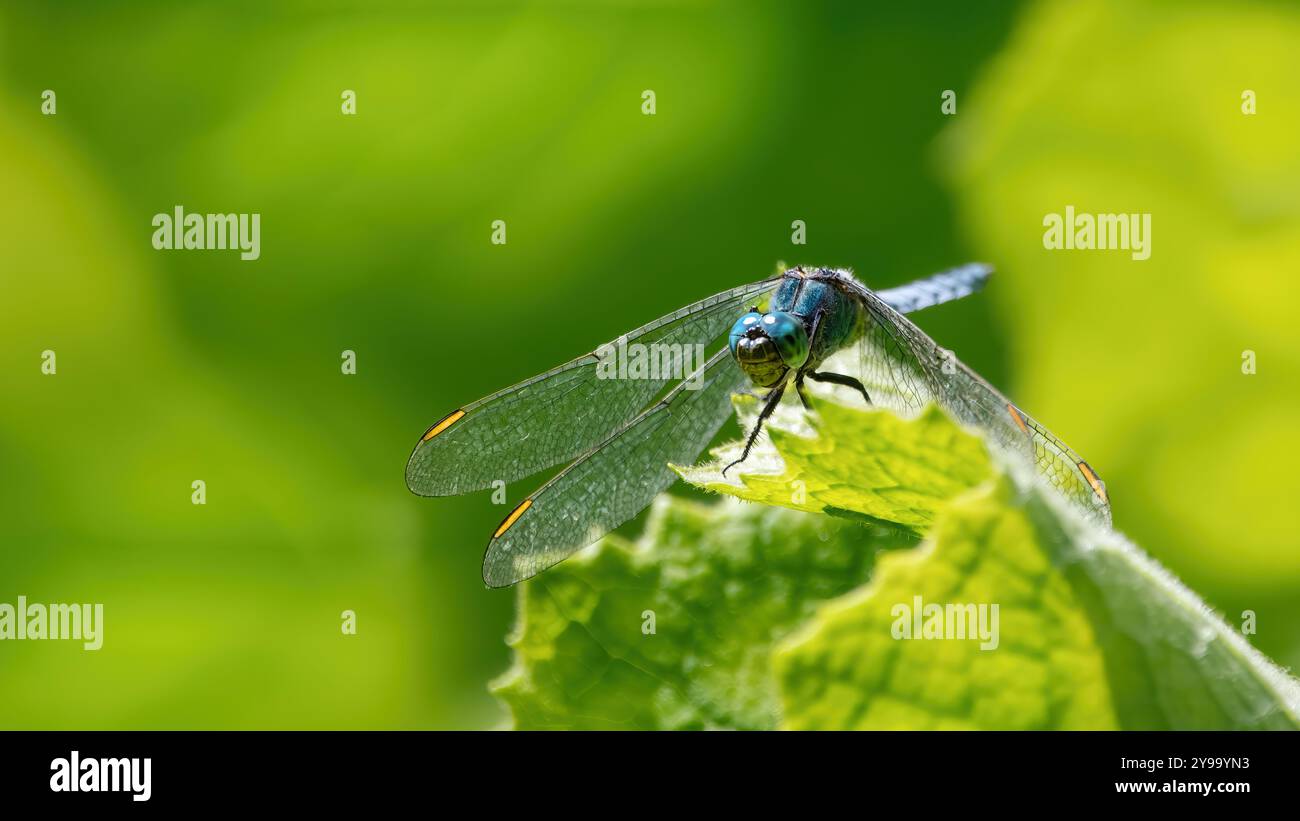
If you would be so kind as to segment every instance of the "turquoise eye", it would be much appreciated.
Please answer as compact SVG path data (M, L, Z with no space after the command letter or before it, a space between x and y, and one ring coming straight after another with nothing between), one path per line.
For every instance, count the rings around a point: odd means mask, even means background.
M796 369L803 365L809 355L809 344L806 332L802 322L789 313L777 311L763 316L760 321L763 329L767 335L775 344L783 362L791 369Z
M755 312L749 312L742 316L733 326L730 332L729 339L729 347L732 354L736 355L738 343L750 328L761 323L762 315Z

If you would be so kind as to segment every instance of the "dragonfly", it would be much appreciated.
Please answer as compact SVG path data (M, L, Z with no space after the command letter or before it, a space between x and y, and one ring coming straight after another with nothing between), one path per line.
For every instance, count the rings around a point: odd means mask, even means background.
M496 486L563 464L568 465L514 507L490 535L481 572L488 587L506 587L542 572L636 516L677 479L669 464L693 464L732 413L732 394L765 391L760 412L732 469L747 458L764 425L791 387L808 409L807 380L849 387L868 404L914 415L933 402L960 422L976 427L999 446L1024 453L1050 485L1100 519L1110 522L1110 504L1104 482L1087 462L919 328L905 315L971 295L982 287L993 271L975 262L894 288L873 292L846 269L791 267L774 277L727 290L678 309L580 357L450 412L427 429L416 444L404 471L409 490L423 497L455 496ZM615 369L611 358L636 347L653 352L715 349L687 374L674 367ZM827 358L856 344L860 365L857 376L822 369Z

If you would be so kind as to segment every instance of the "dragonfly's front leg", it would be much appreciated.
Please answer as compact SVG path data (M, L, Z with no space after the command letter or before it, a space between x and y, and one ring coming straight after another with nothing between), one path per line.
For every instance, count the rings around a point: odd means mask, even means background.
M795 387L805 410L809 411L813 410L804 384L804 373L800 372L797 376L795 382Z
M820 382L835 384L853 388L860 392L869 406L873 402L861 381L853 377L841 374L826 372L809 372L808 377Z
M783 381L769 393L764 406L759 415L753 430L749 435L740 458L723 468L722 474L725 478L727 470L744 461L748 456L754 443L762 428L763 422L772 414L779 403L787 382Z
M805 411L812 411L811 404L804 385L805 376L810 370L810 366L806 365L796 373L795 386ZM817 338L824 312L819 310L814 314L808 333L808 337L810 341L810 346L817 344Z

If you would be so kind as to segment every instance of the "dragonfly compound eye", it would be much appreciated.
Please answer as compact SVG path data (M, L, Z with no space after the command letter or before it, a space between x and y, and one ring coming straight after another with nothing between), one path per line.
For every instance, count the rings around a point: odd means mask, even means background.
M790 368L797 368L806 361L808 354L808 339L801 322L790 314L782 312L763 314L751 312L741 317L733 327L729 339L730 348L738 364L758 387L771 387L780 383Z
M766 314L761 320L763 328L776 345L782 360L789 368L796 369L804 365L809 353L809 341L802 322L789 313L779 311Z
M756 312L747 312L733 326L729 335L729 346L733 356L737 356L738 345L741 339L746 338L749 331L759 325L763 315Z

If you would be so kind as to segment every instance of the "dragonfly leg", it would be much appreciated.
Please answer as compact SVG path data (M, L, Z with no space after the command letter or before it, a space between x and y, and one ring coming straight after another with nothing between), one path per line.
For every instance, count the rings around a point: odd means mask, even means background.
M779 403L785 388L786 382L782 382L769 393L764 406L760 413L753 430L749 435L740 458L723 468L722 474L725 478L727 470L742 462L747 458L754 443L762 428L763 422L772 414Z
M873 403L863 384L857 379L853 377L845 375L827 372L808 373L808 377L817 381L827 383L836 384L856 389L862 394L868 405Z
M797 372L795 380L795 385L805 411L812 411L811 404L806 392L804 381L806 375L812 375L815 379L818 374L810 373L809 369L805 368ZM813 316L808 332L808 338L811 344L816 342L819 329L824 312L819 309Z
M795 381L795 386L801 401L805 410L812 411L811 406L804 383L804 373L799 373Z

